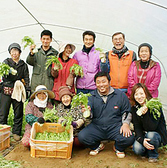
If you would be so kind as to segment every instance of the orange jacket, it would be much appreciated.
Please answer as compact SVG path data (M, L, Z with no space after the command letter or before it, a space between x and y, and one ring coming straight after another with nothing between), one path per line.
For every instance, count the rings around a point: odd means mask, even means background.
M110 66L110 72L109 72L111 79L110 85L114 88L119 89L117 88L122 89L127 89L128 87L128 71L131 64L132 63L133 51L129 50L123 54L120 60L118 56L118 55L113 53L112 51L109 51L109 53L108 57Z

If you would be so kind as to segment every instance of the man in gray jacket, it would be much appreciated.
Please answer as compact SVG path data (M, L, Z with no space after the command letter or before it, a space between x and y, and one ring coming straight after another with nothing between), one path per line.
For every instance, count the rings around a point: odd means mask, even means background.
M53 78L51 74L51 64L50 66L47 70L45 67L47 66L45 64L48 58L48 56L55 55L55 57L58 53L59 52L50 46L50 44L52 41L52 32L48 30L43 30L41 33L41 40L42 44L41 48L38 49L38 52L34 53L33 51L35 47L35 45L34 44L30 46L30 52L26 60L26 61L29 65L33 66L33 71L31 81L31 92L34 92L36 87L36 86L40 85L44 85L49 89L47 90L52 90L53 86L54 79Z

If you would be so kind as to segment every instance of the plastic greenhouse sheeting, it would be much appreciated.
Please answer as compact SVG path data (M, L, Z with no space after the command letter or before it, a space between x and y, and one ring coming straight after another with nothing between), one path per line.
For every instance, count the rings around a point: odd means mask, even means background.
M27 35L34 38L37 47L40 47L40 34L43 29L48 29L52 31L54 39L53 38L52 46L58 50L58 44L62 41L69 41L77 46L76 51L81 49L83 44L82 41L82 33L86 30L93 30L97 36L95 46L101 48L105 51L108 51L113 47L111 39L112 34L118 31L125 33L126 39L126 46L137 53L138 47L141 43L146 42L150 43L153 48L153 60L157 61L161 64L162 76L161 83L159 89L159 97L163 104L165 111L167 111L167 46L166 48L167 40L167 1L161 0L153 0L149 1L141 0L78 0L37 0L33 1L25 0L1 0L0 13L0 36L1 40L0 51L0 63L9 56L7 49L12 42L17 42L21 44L21 39ZM21 53L21 58L25 60L29 52L28 47ZM30 67L30 75L33 68Z

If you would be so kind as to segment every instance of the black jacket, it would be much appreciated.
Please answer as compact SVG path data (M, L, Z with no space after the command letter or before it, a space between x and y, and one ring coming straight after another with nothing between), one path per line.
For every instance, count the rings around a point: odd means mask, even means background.
M134 105L131 110L132 114L132 121L134 125L135 135L137 141L143 145L144 135L145 137L145 131L154 131L160 134L163 145L166 145L167 143L167 134L166 125L163 113L161 108L161 115L159 119L157 116L157 120L155 119L148 109L147 113L141 116L138 116L136 112L138 110Z
M29 88L30 79L29 78L29 72L27 64L22 60L19 60L18 64L15 63L12 59L13 58L8 58L4 60L4 63L8 64L9 66L15 68L13 69L17 70L17 74L16 75L12 75L10 72L8 76L3 76L3 86L12 87L14 87L14 84L16 80L20 80L24 79L25 85L26 90L28 88Z

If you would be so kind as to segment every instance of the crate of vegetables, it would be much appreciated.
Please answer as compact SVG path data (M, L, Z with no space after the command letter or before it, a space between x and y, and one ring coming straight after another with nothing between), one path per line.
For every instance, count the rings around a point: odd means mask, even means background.
M31 131L30 141L31 151L31 157L45 157L62 158L66 158L70 159L71 157L73 142L73 129L72 125L68 130L61 126L61 124L53 123L45 123L42 125L41 125L36 122L36 123L33 124Z
M3 150L9 147L10 145L10 131L11 127L7 125L1 125L0 123L0 150Z

